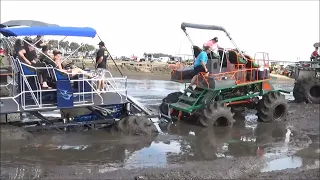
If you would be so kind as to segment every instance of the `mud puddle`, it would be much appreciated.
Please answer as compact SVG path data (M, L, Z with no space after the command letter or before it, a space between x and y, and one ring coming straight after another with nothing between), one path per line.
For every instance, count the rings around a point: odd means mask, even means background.
M10 142L10 144L1 144L1 171L2 175L12 177L17 171L22 169L29 178L37 173L42 174L48 171L60 174L79 173L94 173L99 174L122 169L173 167L182 166L187 162L208 161L224 158L253 157L268 158L276 156L285 156L290 152L295 152L297 147L289 143L298 135L294 134L286 124L274 124L256 123L255 115L248 114L247 115L238 117L238 121L233 128L204 128L183 122L166 124L161 126L163 133L155 137L126 137L108 133L103 130L61 134L51 133L36 133L33 139L29 140ZM276 166L273 164L281 164L275 160L266 165L261 171L273 170ZM300 165L299 163L286 163L281 168L289 168ZM287 159L280 160L281 162L288 161ZM307 143L299 140L299 143ZM296 157L295 161L299 162L299 160Z
M256 157L270 159L261 169L262 172L283 168L299 167L305 164L307 157L300 155L295 155L295 152L306 147L310 143L308 139L295 132L284 123L274 124L257 123L254 112L249 111L238 117L234 128L204 128L183 122L160 125L163 132L156 137L125 137L109 133L104 130L90 131L78 133L55 134L46 132L36 134L33 139L7 144L1 144L1 175L7 179L29 179L57 174L65 177L69 175L78 176L85 174L100 174L121 169L129 169L155 167L179 167L189 162L210 161L220 159L229 159L243 157ZM150 81L129 81L128 93L149 108L156 109L166 94L181 90L185 87L176 83L161 81L154 83ZM48 112L45 116L59 116L57 112ZM279 85L275 88L280 88L284 85ZM288 86L287 91L293 88ZM309 163L315 163L311 159ZM288 100L293 96L289 95ZM33 117L24 117L28 119Z

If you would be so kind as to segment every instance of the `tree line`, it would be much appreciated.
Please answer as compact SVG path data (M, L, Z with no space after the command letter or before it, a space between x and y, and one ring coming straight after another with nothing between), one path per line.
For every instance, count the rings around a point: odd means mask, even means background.
M74 50L78 49L78 52L88 52L95 51L97 48L94 46L89 44L85 44L80 48L78 47L82 46L78 43L76 42L63 41L53 40L49 40L48 43L47 43L50 49L62 49L66 51L76 51Z
M172 55L161 53L146 53L146 52L142 55L146 56L150 54L151 55L155 58L166 57L170 57L170 58L174 56Z

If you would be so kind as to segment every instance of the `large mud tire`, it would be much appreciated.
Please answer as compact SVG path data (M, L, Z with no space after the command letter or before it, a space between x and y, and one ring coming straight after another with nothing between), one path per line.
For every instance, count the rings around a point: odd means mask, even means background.
M300 103L305 102L306 100L304 93L304 88L302 83L300 82L295 82L293 90L293 95L295 99L295 102Z
M126 117L125 117L115 123L114 128L117 132L122 134L125 135L154 135L158 133L158 131L156 127L148 118L141 116L128 116Z
M174 92L169 94L168 93L167 97L166 97L162 100L162 104L159 107L159 109L161 113L167 115L169 110L168 105L169 104L178 102L179 98L183 93L181 92Z
M284 95L283 95L279 92L268 92L267 94L263 95L262 99L259 101L258 106L257 117L258 115L258 121L261 122L285 121L287 117L288 113L288 105L287 100L286 100Z
M304 92L306 100L308 103L319 104L320 104L320 78L310 78L306 80L303 87L304 87Z
M228 107L227 107L223 104L219 102L214 102L214 103L209 105L205 108L199 112L198 122L204 127L217 126L225 126L229 127L233 126L233 125L235 121L233 117L234 115Z

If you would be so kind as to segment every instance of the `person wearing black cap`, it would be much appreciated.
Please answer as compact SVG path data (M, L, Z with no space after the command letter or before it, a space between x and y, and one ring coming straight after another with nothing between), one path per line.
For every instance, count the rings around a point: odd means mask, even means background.
M99 49L97 53L96 60L96 68L101 68L106 69L106 64L108 53L106 50L105 45L103 41L102 41L97 45L99 45Z
M103 79L106 72L107 66L108 51L106 50L105 45L103 41L102 41L97 45L99 45L99 49L96 56L96 73ZM104 84L103 80L99 80L101 81L98 81L98 89L100 92L104 88Z
M20 61L21 61L24 63L34 67L46 67L46 64L42 63L43 62L36 61L37 55L37 54L34 48L31 44L32 44L32 40L28 39L25 39L24 42L24 47L20 48L17 54ZM39 77L40 80L42 76L42 88L52 88L48 86L47 81L49 76L47 70L43 69L37 69L37 73Z

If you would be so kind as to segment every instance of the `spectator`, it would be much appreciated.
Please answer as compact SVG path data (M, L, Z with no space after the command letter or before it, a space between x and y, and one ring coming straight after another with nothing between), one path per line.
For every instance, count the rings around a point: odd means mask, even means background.
M221 48L217 43L218 43L218 39L219 38L215 37L214 38L208 41L204 44L204 48L205 46L209 46L214 53L218 54L218 49Z
M312 61L320 57L318 51L318 47L315 47L315 51L312 52L310 59Z
M97 45L99 45L99 49L96 56L96 73L99 75L100 79L104 79L105 77L107 66L108 51L106 50L105 45L103 41L102 41ZM98 88L97 86L98 91L102 91L104 88L104 82L103 80L99 80L98 83Z
M91 78L92 76L91 74L79 68L75 68L68 70L63 69L62 65L61 58L62 53L60 51L56 50L53 51L54 59L53 57L55 64L56 62L56 65L60 71L67 73L69 73L73 76L81 74L83 74Z
M56 64L52 59L48 52L48 46L43 46L42 49L42 53L44 53L40 55L39 60L44 63L48 65L50 65L54 67L58 66Z
M15 46L17 56L21 62L34 67L45 67L47 66L43 63L38 61L36 61L37 55L35 50L33 46L31 46L32 41L28 39L25 39L24 46L19 47L19 45L21 45L17 39L16 44L16 48ZM45 69L37 69L37 73L39 77L39 80L42 76L42 83L41 82L41 79L40 82L42 86L42 88L52 88L47 85L47 80L49 76L47 70Z

